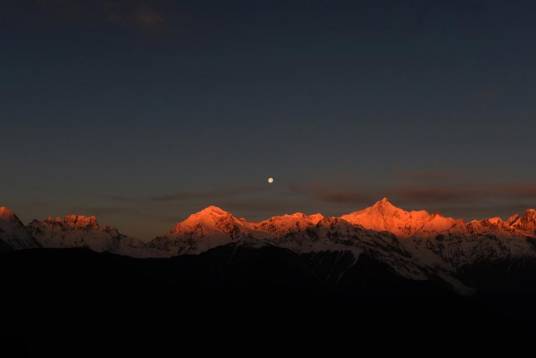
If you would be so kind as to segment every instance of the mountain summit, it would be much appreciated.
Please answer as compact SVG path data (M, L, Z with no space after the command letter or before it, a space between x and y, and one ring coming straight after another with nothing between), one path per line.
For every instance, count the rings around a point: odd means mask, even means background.
M6 207L2 206L0 208L0 219L5 220L11 220L15 218L16 217L12 210Z
M157 237L148 244L151 249L158 250L162 252L168 252L171 256L183 254L197 254L208 250L212 248L238 241L246 237L248 233L252 230L252 224L247 222L245 219L239 218L224 210L216 206L212 205L204 209L187 217L186 219L176 224L169 234L161 237Z
M40 247L30 234L28 230L20 220L13 212L12 210L3 206L0 209L0 251L8 251L22 249L35 248Z
M213 232L220 232L227 233L235 228L242 228L248 226L248 222L244 219L238 218L226 211L216 206L212 205L198 212L191 215L184 220L176 224L175 228L170 233L174 235L188 234Z
M399 237L404 238L415 236L427 237L436 235L453 229L458 226L462 228L464 224L462 220L458 220L436 214L431 214L425 210L413 211L407 211L397 207L387 198L383 198L370 207L341 216L341 218L355 225L359 225L369 230L389 232Z

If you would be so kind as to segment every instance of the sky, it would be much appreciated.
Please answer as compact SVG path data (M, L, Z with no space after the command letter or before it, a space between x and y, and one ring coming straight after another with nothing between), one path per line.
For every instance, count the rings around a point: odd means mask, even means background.
M337 1L95 0L3 0L0 5L0 204L12 208L24 222L73 213L98 216L99 222L119 227L123 233L146 239L166 233L174 223L211 204L255 221L272 215L300 211L337 215L362 208L387 195L399 207L428 210L468 219L499 215L503 217L536 205L536 46L535 4L530 1L399 1L389 0ZM272 175L276 179L272 185L265 180Z

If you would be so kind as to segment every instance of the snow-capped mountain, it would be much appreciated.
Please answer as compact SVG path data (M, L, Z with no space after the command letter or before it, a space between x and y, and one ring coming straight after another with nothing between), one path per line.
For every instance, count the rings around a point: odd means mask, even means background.
M506 223L511 227L524 232L536 235L536 209L527 209L523 215L516 214L507 219Z
M41 246L47 248L88 248L94 251L101 252L117 252L121 246L121 241L128 239L116 229L108 226L101 226L97 221L96 217L92 216L72 215L68 215L64 217L50 217L43 221L34 220L28 226L30 232Z
M386 197L368 208L345 215L341 218L353 224L358 225L370 230L391 233L400 239L401 244L410 252L412 256L435 266L449 267L454 271L464 266L480 262L487 262L526 257L536 257L533 241L536 237L532 229L536 223L536 219L533 215L534 210L528 210L523 216L515 215L505 221L498 217L467 222L462 220L442 216L438 214L431 214L426 211L406 211L394 206Z
M425 210L415 211L406 211L395 206L385 197L370 207L365 209L354 212L341 216L341 218L355 225L359 225L369 230L390 232L400 238L419 237L432 237L444 233L450 232L463 233L465 230L465 225L463 221L435 214L431 214Z
M170 255L197 254L212 248L232 243L242 243L248 245L271 245L285 248L297 253L351 252L357 263L360 255L364 253L388 265L401 276L416 280L423 280L440 277L460 291L468 289L454 277L457 271L467 265L482 262L496 262L513 258L536 257L534 227L536 223L532 209L520 216L513 216L505 221L500 218L466 221L423 211L408 211L398 208L385 198L368 208L335 218L325 217L320 214L309 215L301 213L277 216L258 222L249 222L219 208L213 206L192 215L173 229L170 235L152 240L150 246Z
M536 237L531 231L536 224L534 210L528 210L523 216L513 216L506 221L498 218L471 221L467 223L460 219L451 218L425 211L406 211L397 207L385 198L368 208L335 218L327 218L320 214L309 215L302 213L277 216L258 222L249 222L217 207L212 206L192 215L175 226L168 235L157 238L150 243L149 247L168 252L170 256L181 254L196 254L214 247L236 242L255 242L280 246L306 252L322 250L354 250L375 238L396 242L400 249L407 250L414 259L436 267L458 266L483 258L487 259L526 255L533 255L531 238Z
M286 235L293 232L303 231L315 226L324 219L323 215L318 213L312 215L308 215L298 212L296 213L273 217L255 224L253 225L258 231L272 234L276 236Z
M27 229L17 216L7 207L0 207L0 251L14 250L36 248L39 246Z
M430 213L424 210L414 211L407 211L393 205L386 197L370 207L341 216L341 218L353 224L358 225L370 230L382 232L389 232L401 239L412 238L433 238L439 235L474 236L490 235L500 237L521 237L534 236L536 229L536 210L532 209L527 210L523 215L514 215L505 221L499 217L495 217L479 220L474 220L467 222L461 219L446 217L436 213Z
M239 218L215 206L210 206L200 211L191 215L186 219L178 223L167 235L156 238L149 243L148 247L155 250L166 252L171 256L186 254L197 254L208 250L215 247L225 245L234 242L238 242L247 238L254 229L254 225L241 218Z
M439 259L427 261L412 256L397 237L387 232L375 232L336 217L327 218L319 214L308 215L301 213L278 216L259 222L249 222L219 208L212 206L190 216L172 229L169 235L157 238L150 242L148 246L161 252L169 252L169 256L188 254L198 254L213 248L233 243L243 244L249 247L267 245L285 248L299 254L330 252L344 252L352 254L354 258L354 264L358 262L360 255L365 254L389 266L393 271L406 278L416 280L441 279L447 282L460 292L467 292L467 288L450 273L447 265L442 265Z
M238 231L242 229L248 229L252 225L244 219L236 217L230 213L215 206L210 206L197 213L191 215L183 221L178 223L171 232L172 235L181 235L190 234L196 237L205 237L208 235L222 233L234 235Z
M330 217L318 221L316 225L311 225L305 230L298 230L289 232L283 236L273 237L272 242L275 246L287 248L296 253L349 252L354 256L354 265L359 262L361 255L373 258L379 262L385 264L402 277L414 280L424 280L439 279L445 281L460 293L467 293L471 291L453 276L449 266L436 257L430 260L425 256L415 256L405 247L404 243L392 234L385 232L375 232L352 224L340 218Z
M198 255L211 249L228 245L245 246L249 248L270 247L282 248L300 255L315 255L325 253L340 253L353 258L355 266L362 255L387 265L392 271L405 278L413 280L439 279L446 282L460 292L468 292L468 288L456 278L456 274L466 266L484 262L490 263L519 258L536 258L536 210L531 209L522 214L512 216L506 220L497 217L469 222L423 211L407 211L399 208L385 198L367 208L338 217L326 217L320 214L297 213L277 216L258 222L250 222L215 206L210 206L189 216L175 225L168 234L158 237L147 243L121 234L118 230L108 226L101 226L93 216L68 215L62 218L49 218L43 221L33 221L26 228L12 212L4 208L0 212L0 238L3 245L13 249L37 247L54 248L87 248L99 252L109 252L132 257L169 257L181 255Z

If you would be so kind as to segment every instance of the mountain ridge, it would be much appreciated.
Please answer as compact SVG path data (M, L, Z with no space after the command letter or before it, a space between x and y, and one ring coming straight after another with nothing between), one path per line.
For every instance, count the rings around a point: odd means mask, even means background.
M289 235L301 231L305 231L337 219L368 231L391 234L402 240L413 239L429 239L445 236L471 237L480 236L492 236L504 238L536 238L536 209L528 209L524 212L514 214L505 220L499 217L467 221L421 210L407 211L396 206L385 196L371 206L336 217L329 217L319 213L307 214L300 212L273 216L259 221L249 221L213 205L196 212L174 225L168 233L157 237L149 242L158 242L165 238L172 238L176 241L210 240L202 248L187 250L191 253L208 249L218 245L254 237L263 239ZM3 206L0 209L0 224L10 226L8 232L14 230L19 232L28 231L43 245L57 248L66 247L88 247L101 251L111 250L110 245L87 242L81 237L73 238L78 231L103 233L117 241L128 237L115 228L98 224L97 217L72 214L61 217L49 217L42 221L34 220L25 226L10 208ZM9 246L20 248L36 246L32 240L24 239L25 243L18 244L12 242ZM142 240L129 238L131 242L139 246ZM54 240L53 235L64 237L59 240ZM5 229L2 236L8 235Z
M462 219L445 216L439 213L431 213L425 210L415 210L407 211L395 206L386 196L369 207L335 217L346 221L354 225L358 225L366 229L379 232L388 232L400 238L420 237L425 238L449 233L471 235L481 226L483 233L489 234L493 229L497 235L503 234L525 236L536 236L536 209L528 209L523 213L514 214L506 220L499 217L494 217L466 221ZM284 227L289 225L306 226L310 224L315 225L327 216L319 213L309 215L301 212L290 214L277 215L260 221L249 221L243 218L238 218L231 213L216 206L212 205L191 215L186 219L176 224L172 232L176 234L181 232L181 228L188 227L193 218L197 218L197 224L206 224L211 220L206 217L213 216L215 212L222 219L230 219L235 225L245 229L254 230L271 225L273 229L278 224Z
M34 245L13 244L4 232L0 232L0 247L9 246L14 250L39 247L60 249L81 248L139 258L166 258L185 255L199 255L212 249L232 245L251 248L274 247L286 249L299 254L314 255L330 252L349 254L356 264L363 255L373 258L404 278L417 281L439 279L451 286L458 293L469 294L471 289L457 278L457 273L468 265L480 262L494 262L522 258L536 259L536 232L531 231L536 225L536 211L531 209L524 213L513 215L507 220L495 217L467 222L423 210L407 211L397 207L384 197L370 207L337 217L327 217L321 214L294 213L276 216L260 221L251 222L213 205L190 215L175 225L168 233L146 242L129 237L113 227L100 225L95 216L72 215L33 221L25 227L8 208L1 210L0 225L15 225Z
M488 234L491 229L504 230L509 229L509 234L536 235L536 209L528 209L522 213L516 213L505 219L497 216L488 218L467 221L463 219L446 216L439 213L432 213L426 210L406 210L395 206L386 196L368 207L338 216L332 216L373 231L382 232L388 232L400 238L421 237L429 237L450 232L470 234L481 228ZM225 231L229 229L226 225L235 226L244 230L258 231L263 228L275 230L282 228L283 231L317 224L324 219L329 217L319 213L309 214L298 212L273 216L259 221L249 221L217 206L211 205L203 209L191 214L186 218L176 223L168 234L176 235L186 232L198 230L202 228L217 231ZM62 217L49 217L43 221L33 220L28 226L42 222L52 225L66 226L74 228L100 228L97 217L74 214L69 214ZM22 223L11 209L2 205L0 209L0 221L18 221ZM465 232L464 228L471 227L470 232ZM109 226L105 226L110 230L118 230Z

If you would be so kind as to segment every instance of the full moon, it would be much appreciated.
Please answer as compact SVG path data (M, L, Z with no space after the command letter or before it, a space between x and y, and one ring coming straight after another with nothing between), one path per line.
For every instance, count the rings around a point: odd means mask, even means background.
M271 184L274 182L274 178L273 177L269 177L267 180L268 183Z

